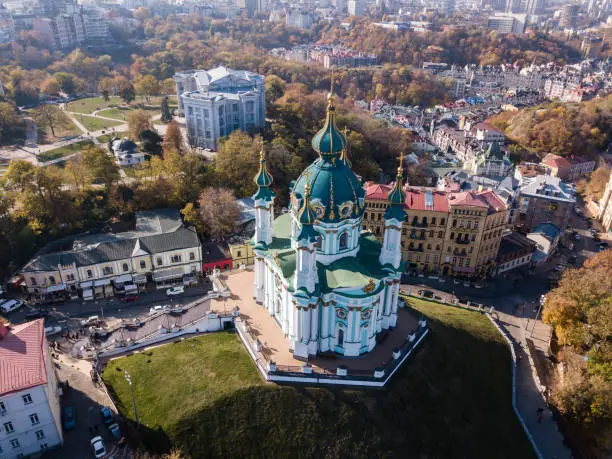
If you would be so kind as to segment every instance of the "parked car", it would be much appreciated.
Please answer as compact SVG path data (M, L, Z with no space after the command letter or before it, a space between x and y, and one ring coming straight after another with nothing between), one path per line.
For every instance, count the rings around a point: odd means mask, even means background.
M81 326L92 326L97 324L100 322L99 317L100 316L95 315L82 320L81 322Z
M179 295L184 293L184 287L182 286L174 286L176 287L172 287L166 290L166 294L169 296L174 296Z
M45 327L45 335L48 336L52 336L61 333L62 329L62 327L60 326L48 326L50 327Z
M97 459L102 458L106 456L106 451L105 447L104 442L101 436L96 436L90 440L90 445L92 450L93 456Z
M23 301L19 300L8 300L0 305L0 310L4 313L8 313L18 309L19 308L24 305Z
M144 324L145 323L137 319L135 319L131 322L129 322L125 323L125 327L132 330L137 329L143 326Z
M157 313L162 312L165 310L166 310L166 306L160 305L158 305L151 308L150 309L149 314L153 314Z
M576 234L574 237L575 240L577 241L581 240L581 236L580 234Z
M100 413L103 421L107 426L113 423L114 421L113 415L111 409L107 406L105 406L100 409Z
M40 309L37 309L26 312L23 317L27 320L32 320L40 318L45 318L48 316L48 312L45 310Z
M418 292L420 296L422 296L428 298L433 298L434 294L434 292L429 290L419 290Z
M121 296L120 301L124 303L138 301L140 297L138 296L140 295L126 295L122 297Z
M108 428L111 434L114 438L118 440L121 438L121 434L119 426L117 423L114 423L110 425L109 424Z
M70 430L75 428L76 426L76 419L74 409L72 406L66 406L65 408L64 406L62 421L63 419L63 426L65 430Z

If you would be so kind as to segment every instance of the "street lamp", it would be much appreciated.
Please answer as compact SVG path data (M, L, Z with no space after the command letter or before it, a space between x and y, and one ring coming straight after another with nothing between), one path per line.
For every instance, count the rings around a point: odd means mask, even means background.
M542 308L545 303L546 299L546 297L545 295L541 295L540 297L538 310L537 310L533 325L530 334L530 336L532 336L538 319L538 317Z
M137 426L139 426L139 421L136 404L134 394L133 386L131 377L127 370L125 370L124 374L130 388L131 394L134 413Z

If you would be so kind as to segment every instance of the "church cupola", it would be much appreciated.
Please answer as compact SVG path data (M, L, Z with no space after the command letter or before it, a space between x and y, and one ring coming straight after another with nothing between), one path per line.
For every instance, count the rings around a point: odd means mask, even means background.
M255 238L256 244L263 244L267 245L271 243L273 238L272 229L272 223L274 218L273 202L276 194L270 188L273 180L272 176L268 170L266 164L265 153L262 145L260 156L260 165L259 170L254 180L258 187L257 191L253 196L255 203L256 215Z
M333 162L339 159L342 153L347 146L347 141L346 136L336 127L335 95L332 88L328 96L328 103L326 120L324 125L314 137L312 141L313 148L320 156L323 160Z
M381 265L391 265L394 269L398 269L400 265L402 252L401 247L401 235L402 225L406 217L404 209L405 201L405 193L403 187L403 154L401 154L395 183L388 195L388 206L384 217L385 226L383 242L379 259Z
M299 231L296 238L296 273L294 279L294 287L296 291L301 290L305 291L309 293L313 292L318 279L316 267L316 251L315 246L318 239L318 234L314 227L316 215L311 206L311 195L310 186L306 184L304 197L302 206L297 215L297 219L299 224Z

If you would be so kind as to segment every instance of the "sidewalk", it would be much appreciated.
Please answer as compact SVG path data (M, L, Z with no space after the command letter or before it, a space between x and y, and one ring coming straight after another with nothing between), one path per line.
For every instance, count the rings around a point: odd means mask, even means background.
M534 324L533 320L521 318L499 312L499 324L510 336L516 346L517 354L516 381L516 394L517 406L544 459L567 459L572 458L571 451L565 446L563 437L559 430L551 411L547 406L542 390L535 376L535 370L528 355L525 338L530 336L530 332ZM535 325L533 336L531 338L538 350L547 350L550 328L539 320ZM543 408L544 412L541 422L537 422L537 408ZM525 332L525 325L529 327Z

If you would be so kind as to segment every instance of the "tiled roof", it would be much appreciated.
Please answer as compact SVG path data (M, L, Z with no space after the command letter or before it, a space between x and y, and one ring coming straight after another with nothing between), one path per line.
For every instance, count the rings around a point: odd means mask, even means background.
M570 164L568 160L560 156L550 153L542 159L542 163L550 167L559 168L557 169L564 168L569 168Z
M31 387L47 383L47 373L45 357L45 351L46 341L44 333L44 319L39 319L34 321L14 326L9 331L0 342L0 395L4 395Z
M412 190L407 192L406 201L406 208L413 210L426 210L442 212L448 212L449 207L447 198L445 192L438 191L418 190ZM431 204L427 203L433 203L433 207ZM428 197L429 194L432 198Z
M392 188L392 184L387 185L381 184L377 184L371 183L370 185L366 184L366 190L365 199L375 199L386 200L389 193Z

